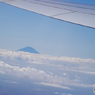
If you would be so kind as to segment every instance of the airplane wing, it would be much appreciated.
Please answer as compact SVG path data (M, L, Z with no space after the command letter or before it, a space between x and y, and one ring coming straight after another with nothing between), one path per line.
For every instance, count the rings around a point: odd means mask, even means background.
M81 25L93 28L95 28L95 7L94 5L90 5L75 3L67 2L59 0L0 0L0 1L5 3L8 4L12 5L16 7L17 7L30 11L41 14L46 16L50 16L49 17L65 21Z

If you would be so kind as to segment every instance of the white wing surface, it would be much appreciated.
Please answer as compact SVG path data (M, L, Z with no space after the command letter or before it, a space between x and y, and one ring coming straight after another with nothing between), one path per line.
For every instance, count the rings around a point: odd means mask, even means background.
M89 5L74 3L62 1L56 0L0 0L0 1L14 6L30 11L41 14L47 16L57 19L73 23L89 27L94 28L95 28L95 6L93 5Z

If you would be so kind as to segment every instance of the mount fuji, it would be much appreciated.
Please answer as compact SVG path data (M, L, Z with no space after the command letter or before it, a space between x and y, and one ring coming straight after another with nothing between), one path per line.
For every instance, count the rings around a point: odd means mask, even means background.
M28 47L23 48L16 51L22 51L26 52L39 54L40 53L33 48L28 46Z

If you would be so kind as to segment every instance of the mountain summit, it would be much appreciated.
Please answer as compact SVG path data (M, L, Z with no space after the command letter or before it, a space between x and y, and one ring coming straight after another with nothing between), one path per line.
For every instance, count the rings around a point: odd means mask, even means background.
M26 47L18 50L16 51L22 51L26 52L39 54L39 52L37 52L34 48L30 47Z

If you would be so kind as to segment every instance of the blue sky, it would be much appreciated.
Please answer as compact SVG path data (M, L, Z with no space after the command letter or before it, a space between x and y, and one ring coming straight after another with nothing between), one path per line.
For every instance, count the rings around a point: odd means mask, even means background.
M42 54L46 54L56 56L63 56L74 57L87 58L91 58L95 59L95 29L93 29L77 25L66 22L61 21L47 17L34 13L24 10L8 5L0 2L0 49L17 50L24 47L29 46L33 47L34 48L39 52ZM67 1L76 2L90 4L95 4L95 1L91 0L64 0Z

